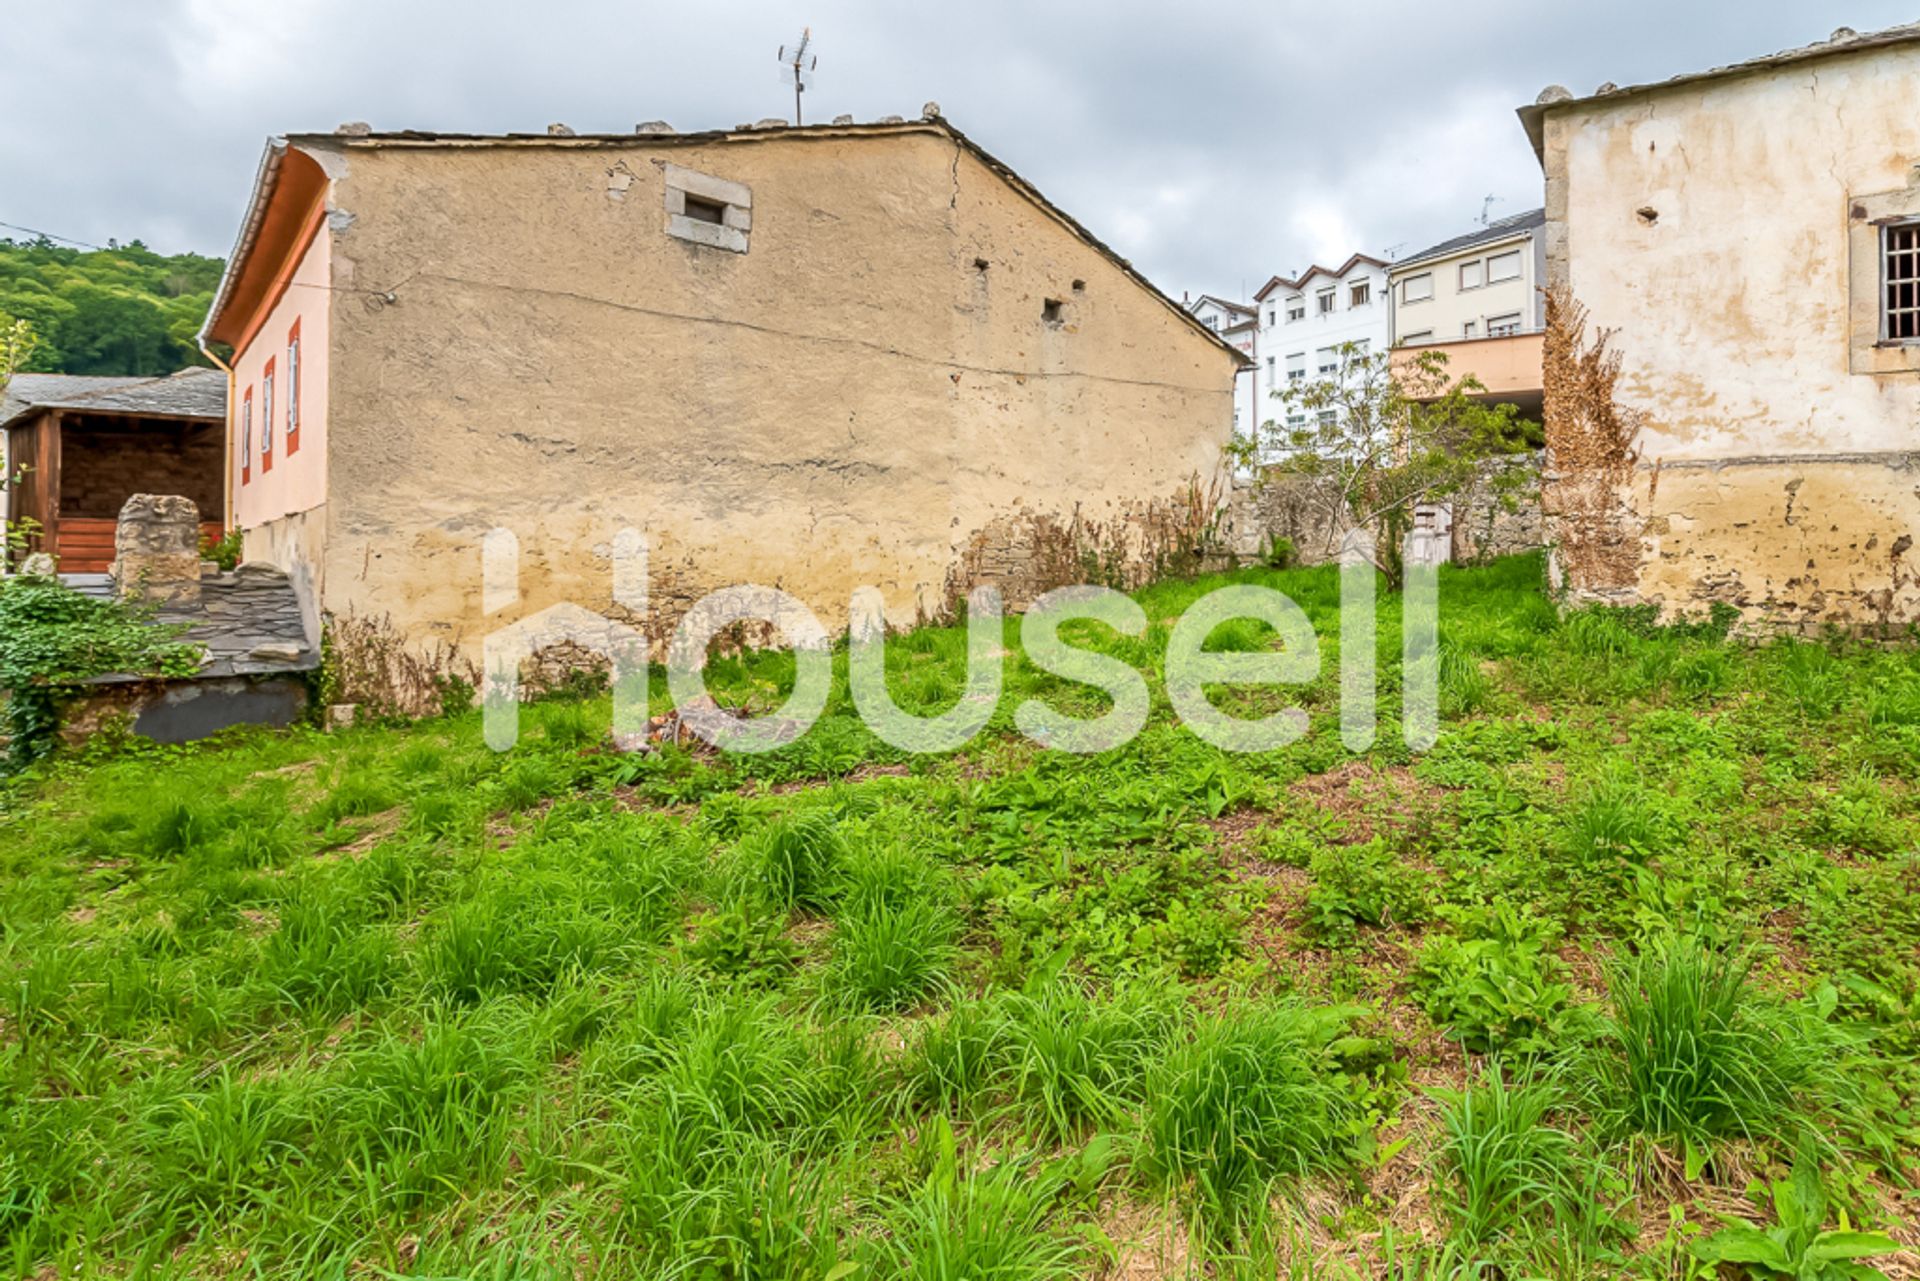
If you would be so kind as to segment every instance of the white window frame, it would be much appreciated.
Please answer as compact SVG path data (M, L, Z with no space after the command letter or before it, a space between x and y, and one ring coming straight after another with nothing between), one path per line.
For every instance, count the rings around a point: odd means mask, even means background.
M1400 340L1401 345L1411 345L1431 342L1433 338L1433 330L1429 329L1403 335Z
M1481 258L1459 264L1458 290L1464 292L1484 287L1486 283L1486 260ZM1470 270L1473 274L1473 279L1469 279Z
M1499 284L1522 279L1524 275L1524 264L1521 250L1517 248L1490 255L1486 258L1486 283L1490 285ZM1501 275L1496 274L1496 264L1505 262L1510 259L1512 264L1511 274Z
M1433 297L1433 273L1428 271L1404 278L1401 282L1401 301L1405 306L1431 301ZM1417 284L1425 291L1415 294L1414 288Z
M300 338L296 335L290 338L287 347L286 402L286 428L283 438L290 444L299 428L298 407L298 396L300 369L299 364Z
M1880 343L1902 347L1920 345L1920 217L1889 221L1880 227L1878 239L1879 277L1878 334ZM1894 306L1892 290L1900 284L1909 289L1907 304ZM1895 277L1892 260L1896 255L1906 258L1907 275ZM1894 333L1896 315L1907 319L1910 332L1900 335ZM1908 242L1899 250L1892 247L1897 232Z
M1494 338L1515 336L1521 332L1524 322L1523 314L1514 312L1486 318L1487 337Z
M1286 298L1286 317L1287 323L1294 323L1304 319L1306 312L1305 300L1303 295L1293 295Z
M261 382L262 422L260 453L264 470L266 460L271 456L273 447L273 426L275 374L271 372L263 373Z
M1330 315L1336 313L1338 286L1320 290L1316 292L1317 315Z

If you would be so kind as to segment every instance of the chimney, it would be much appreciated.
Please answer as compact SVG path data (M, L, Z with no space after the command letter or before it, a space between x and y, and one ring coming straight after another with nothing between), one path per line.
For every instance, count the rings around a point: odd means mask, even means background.
M118 598L192 609L200 604L199 513L196 504L184 496L137 494L129 498L119 513L115 533L115 559L111 570Z

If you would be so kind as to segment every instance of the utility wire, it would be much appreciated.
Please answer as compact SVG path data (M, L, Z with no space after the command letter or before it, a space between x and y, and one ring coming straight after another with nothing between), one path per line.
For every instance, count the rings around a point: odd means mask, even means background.
M44 239L59 241L98 251L109 251L105 247L75 238L63 236L11 223L0 221L0 228L23 232Z

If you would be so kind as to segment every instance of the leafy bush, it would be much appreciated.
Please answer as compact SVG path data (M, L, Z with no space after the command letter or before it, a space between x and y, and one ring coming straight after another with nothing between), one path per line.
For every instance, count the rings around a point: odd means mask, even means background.
M1790 1178L1773 1183L1771 1193L1778 1225L1768 1230L1730 1219L1731 1226L1693 1245L1693 1254L1708 1264L1736 1263L1748 1266L1753 1275L1772 1275L1804 1281L1886 1281L1885 1274L1856 1260L1900 1251L1899 1243L1881 1233L1854 1231L1843 1208L1839 1213L1839 1228L1826 1231L1827 1202L1817 1164L1804 1152L1794 1163Z
M1380 927L1392 924L1418 923L1430 914L1426 873L1407 865L1383 842L1377 839L1361 845L1326 848L1313 856L1309 868L1315 882L1307 901L1310 923L1318 934L1335 943L1351 942L1356 926Z
M90 678L114 672L175 677L191 675L198 667L199 647L176 641L184 628L153 625L146 614L122 602L87 597L52 578L20 575L0 578L0 694L4 694L10 766L21 768L49 752L59 727L58 706Z
M1464 921L1462 935L1436 934L1421 948L1414 972L1413 995L1432 1020L1448 1028L1464 1045L1477 1052L1549 1053L1579 1034L1581 1020L1569 1006L1573 989L1565 980L1565 967L1552 950L1559 937L1558 928L1504 905Z

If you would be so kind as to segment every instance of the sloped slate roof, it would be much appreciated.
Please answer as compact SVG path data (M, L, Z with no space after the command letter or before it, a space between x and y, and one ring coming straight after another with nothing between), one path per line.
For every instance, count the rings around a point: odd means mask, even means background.
M0 399L0 428L31 412L51 408L134 415L219 420L225 419L227 384L226 374L211 368L189 368L161 378L24 373L13 376Z
M1452 238L1395 262L1394 267L1396 273L1407 266L1460 253L1479 245L1497 242L1527 231L1539 229L1545 225L1545 212L1543 208L1497 220L1474 232Z
M320 666L319 649L307 643L300 602L292 583L283 572L266 564L248 563L232 572L201 579L201 602L197 608L162 608L154 621L189 626L182 639L203 646L208 657L196 676L206 678L303 672ZM99 598L109 598L114 590L108 575L68 575L64 580L78 591ZM94 683L122 683L140 678L111 674ZM283 656L282 646L291 650L292 657ZM259 653L266 646L273 654Z

